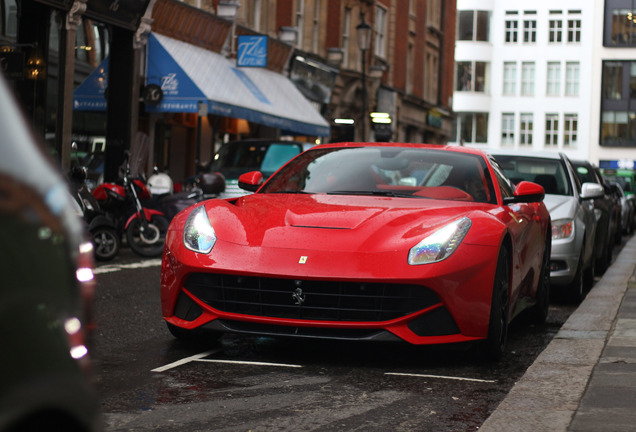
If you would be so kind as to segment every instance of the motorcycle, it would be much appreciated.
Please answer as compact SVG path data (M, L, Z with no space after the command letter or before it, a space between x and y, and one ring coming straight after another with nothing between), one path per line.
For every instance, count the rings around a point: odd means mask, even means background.
M70 178L71 192L80 209L83 218L86 224L94 245L94 254L96 259L102 261L108 261L113 259L118 253L120 248L121 238L113 221L106 215L93 195L86 182L87 178L86 168L81 166L76 165L71 169Z
M127 243L134 252L143 257L157 257L162 254L167 230L170 222L162 211L145 206L142 201L150 199L150 193L144 182L140 179L131 177L128 158L126 158L122 183L102 183L93 190L93 195L118 229L119 237L125 235Z

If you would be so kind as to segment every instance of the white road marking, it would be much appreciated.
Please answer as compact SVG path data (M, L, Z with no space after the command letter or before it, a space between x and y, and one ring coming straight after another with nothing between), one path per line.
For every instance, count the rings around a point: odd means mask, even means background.
M456 377L448 376L435 375L421 374L399 373L393 372L386 372L385 375L402 376L416 377L425 378L432 378L452 380L465 381L477 382L488 383L496 383L496 380L489 380L473 378Z
M93 271L94 275L95 274L107 273L120 271L126 269L133 269L150 267L157 266L161 266L161 258L151 259L129 264L119 264L107 265L96 267Z
M193 356L188 357L158 368L151 370L153 372L161 372L183 365L193 361L199 360L209 355L211 355L219 351L218 349L216 350L212 350L200 353Z
M220 363L235 364L246 365L269 366L280 367L297 368L301 368L304 366L292 364L274 363L263 362L241 361L229 360L207 359L198 359L194 361L205 362Z
M244 365L269 366L295 368L300 368L304 367L300 365L277 363L243 361L229 360L207 359L204 358L220 351L220 349L203 352L183 359L182 359L164 366L153 369L152 372L163 372L170 369L178 367L191 362L203 362L220 363Z

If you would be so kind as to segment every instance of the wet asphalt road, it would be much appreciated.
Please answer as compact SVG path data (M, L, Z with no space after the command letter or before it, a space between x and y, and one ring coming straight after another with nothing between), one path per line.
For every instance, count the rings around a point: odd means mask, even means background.
M553 303L547 324L536 327L523 318L513 323L507 353L498 363L484 362L467 350L419 348L398 344L375 344L293 340L225 335L221 340L189 344L173 339L161 318L159 291L160 268L157 260L141 260L125 248L113 262L97 267L96 328L92 342L92 354L96 386L101 396L106 431L367 431L403 431L424 430L447 431L476 431L552 338L574 309L572 305Z

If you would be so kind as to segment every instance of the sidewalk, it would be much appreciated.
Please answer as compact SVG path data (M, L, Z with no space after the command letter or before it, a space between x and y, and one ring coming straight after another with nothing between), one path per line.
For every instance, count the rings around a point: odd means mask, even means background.
M479 429L480 432L506 431L525 432L562 432L611 431L636 431L636 237L632 236L607 272L595 285L581 304L565 323L552 341L515 385L507 396Z

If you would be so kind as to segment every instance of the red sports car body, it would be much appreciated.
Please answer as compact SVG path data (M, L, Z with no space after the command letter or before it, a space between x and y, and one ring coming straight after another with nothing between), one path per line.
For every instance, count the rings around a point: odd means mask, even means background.
M498 356L503 350L509 321L522 310L533 305L538 318L545 319L548 308L550 227L549 215L542 201L543 187L525 181L514 187L490 156L467 148L388 143L340 143L317 146L295 158L260 186L258 173L249 173L241 177L244 188L258 188L257 193L232 200L210 200L182 211L172 222L167 235L161 274L162 313L175 337L187 336L202 328L224 332L363 340L402 340L415 345L483 341L488 351Z

